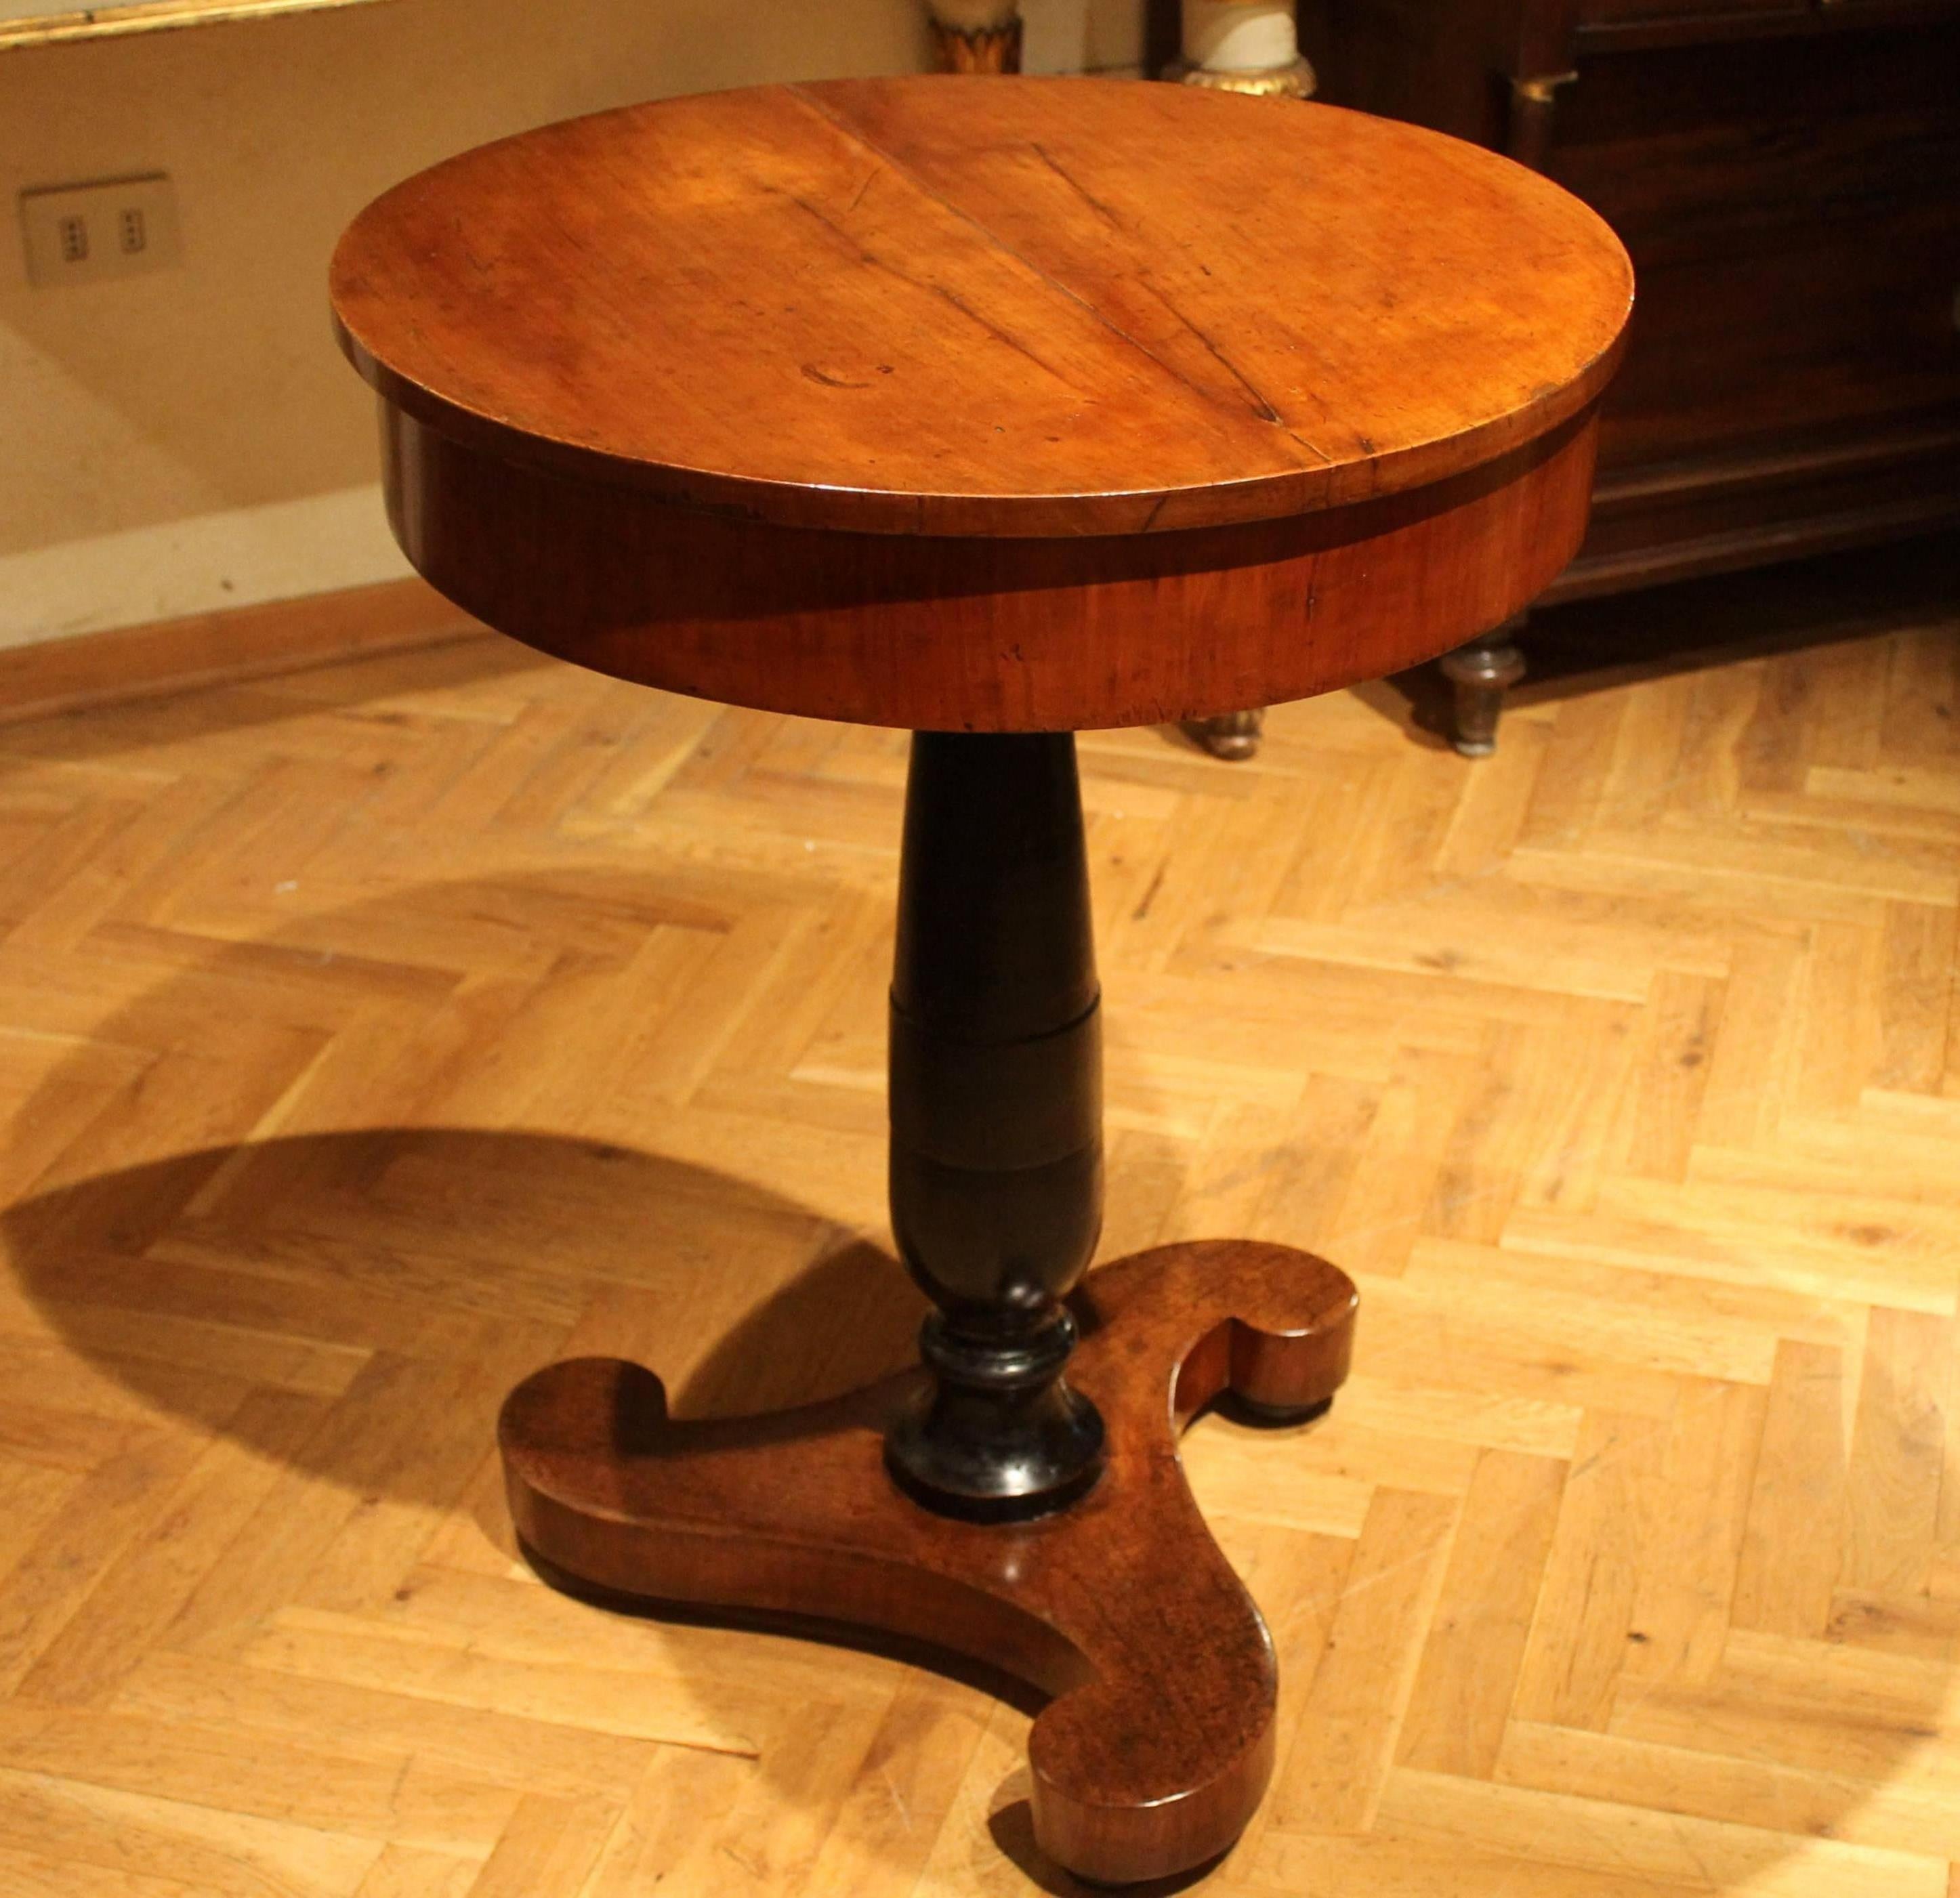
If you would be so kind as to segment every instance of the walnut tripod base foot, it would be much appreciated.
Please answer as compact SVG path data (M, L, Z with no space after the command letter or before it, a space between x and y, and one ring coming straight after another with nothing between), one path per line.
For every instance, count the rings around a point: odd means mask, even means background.
M1264 1416L1302 1416L1330 1400L1348 1370L1357 1296L1348 1277L1312 1254L1246 1241L1163 1247L1093 1273L1074 1300L1083 1331L1068 1375L1107 1423L1108 1460L1094 1488L1070 1508L1029 1522L982 1524L934 1514L899 1490L883 1464L885 1428L924 1374L909 1371L834 1400L771 1416L673 1423L654 1375L618 1359L574 1359L537 1372L508 1399L499 1430L514 1520L527 1548L570 1580L648 1600L849 1621L954 1649L1020 1677L1055 1696L1034 1724L1029 1744L1035 1836L1052 1858L1082 1877L1113 1884L1169 1875L1201 1865L1233 1844L1259 1803L1272 1770L1277 1670L1265 1623L1208 1531L1182 1477L1176 1439L1196 1412L1228 1390Z

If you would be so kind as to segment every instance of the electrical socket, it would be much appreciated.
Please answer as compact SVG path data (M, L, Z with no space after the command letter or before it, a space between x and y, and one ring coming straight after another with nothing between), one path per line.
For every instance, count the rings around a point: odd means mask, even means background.
M180 237L173 190L167 174L154 173L122 179L24 192L20 199L29 279L36 285L90 281L167 267L181 261Z

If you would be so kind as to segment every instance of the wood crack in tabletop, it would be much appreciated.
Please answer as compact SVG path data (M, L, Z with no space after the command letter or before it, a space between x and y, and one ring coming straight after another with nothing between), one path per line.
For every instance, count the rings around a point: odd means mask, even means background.
M878 144L864 129L830 110L803 84L793 83L787 89L826 122L882 161L885 168L972 229L1045 285L1090 315L1103 328L1208 405L1219 405L1217 395L1182 373L1081 291L1038 262L959 202L936 189L900 155ZM1251 399L1255 418L1271 424L1316 459L1303 466L1332 466L1336 458L1297 432L1281 412L1212 339L1144 275L1127 279L1153 297L1206 351ZM1030 140L1026 148L1113 228L1131 234L1119 218L1077 180L1040 142ZM1039 358L990 323L989 329L1039 363ZM948 299L978 321L986 321L950 294ZM1148 519L1153 523L1169 495L1160 498Z

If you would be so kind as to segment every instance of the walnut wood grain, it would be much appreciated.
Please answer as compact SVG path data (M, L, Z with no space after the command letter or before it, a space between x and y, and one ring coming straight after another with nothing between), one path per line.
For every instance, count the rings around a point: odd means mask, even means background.
M1347 1375L1356 1296L1346 1276L1312 1255L1253 1241L1214 1241L1163 1247L1093 1273L1077 1296L1084 1335L1070 1375L1110 1423L1109 1461L1096 1489L1071 1511L1012 1528L955 1521L910 1503L887 1480L880 1453L884 1423L917 1383L908 1372L829 1403L751 1420L671 1423L657 1376L615 1359L573 1359L542 1370L511 1394L500 1426L511 1507L522 1540L555 1569L625 1595L850 1622L931 1642L1003 1668L1052 1696L1029 1742L1036 1836L1050 1856L1081 1877L1115 1883L1166 1876L1201 1865L1230 1846L1258 1804L1272 1771L1277 1671L1265 1624L1204 1528L1182 1476L1176 1440L1195 1413L1227 1389L1260 1407L1296 1413L1325 1404Z
M1519 611L1567 564L1583 539L1597 426L1591 410L1513 453L1446 482L1346 508L1170 534L1023 539L854 534L784 527L679 507L628 485L571 478L496 457L390 409L385 431L387 480L396 536L422 574L469 612L530 645L617 676L723 702L913 730L1057 730L1169 722L1308 696L1430 658Z
M435 167L364 212L336 258L335 306L348 353L382 396L387 491L396 536L425 577L494 627L595 669L699 697L919 730L903 880L931 920L899 960L892 1203L903 1252L938 1307L921 1336L934 1392L909 1375L835 1405L731 1425L669 1426L657 1380L618 1361L581 1359L536 1374L510 1400L502 1435L513 1512L527 1543L559 1574L644 1598L827 1615L940 1642L1020 1673L1056 1696L1031 1741L1037 1836L1061 1864L1108 1881L1181 1873L1224 1849L1255 1807L1271 1768L1274 1664L1264 1626L1206 1533L1178 1470L1176 1426L1228 1384L1252 1404L1291 1413L1328 1398L1345 1371L1354 1289L1322 1261L1250 1242L1175 1247L1115 1268L1089 1287L1081 1348L1056 1305L1087 1256L1100 1206L1093 1036L1079 997L1011 1032L967 1033L953 1009L911 1010L907 985L994 1004L1017 986L1015 947L1089 978L1079 819L1062 742L999 736L1201 716L1327 690L1422 658L1507 618L1563 566L1583 536L1602 389L1617 359L1631 291L1625 256L1596 216L1522 168L1437 136L1344 114L1167 87L944 78L767 88L635 108L526 135ZM1061 1088L1072 1138L1037 1163L1004 1160ZM1053 1203L1071 1244L1029 1249L1023 1213Z
M443 164L387 193L355 221L334 259L333 295L344 346L390 403L449 437L493 456L760 523L890 534L1032 536L1163 533L1339 506L1450 478L1516 449L1587 408L1612 374L1631 295L1625 254L1597 216L1540 179L1460 142L1337 111L1132 83L937 76L753 89L636 107L529 132Z

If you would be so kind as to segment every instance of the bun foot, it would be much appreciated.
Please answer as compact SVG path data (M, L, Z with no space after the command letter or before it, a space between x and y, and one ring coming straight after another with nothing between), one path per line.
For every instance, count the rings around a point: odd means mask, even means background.
M1230 1241L1179 1244L1135 1256L1091 1275L1074 1302L1083 1330L1069 1378L1106 1421L1108 1459L1099 1481L1073 1507L1025 1523L984 1524L954 1519L912 1502L886 1473L885 1432L892 1416L917 1397L923 1372L906 1372L838 1399L768 1416L672 1422L658 1378L629 1362L589 1358L553 1365L526 1380L506 1401L499 1428L511 1511L520 1540L554 1578L660 1602L852 1623L935 1644L1002 1668L1052 1696L1029 1741L1036 1840L1050 1858L1084 1880L1119 1884L1189 1871L1229 1849L1257 1807L1272 1772L1277 1671L1265 1623L1207 1530L1183 1479L1176 1439L1197 1411L1227 1392L1263 1414L1299 1414L1325 1406L1348 1373L1357 1299L1352 1282L1325 1260L1281 1246Z
M1263 734L1264 709L1257 708L1186 722L1185 733L1214 757L1227 761L1244 761L1257 755Z
M1497 729L1507 693L1525 675L1526 661L1513 636L1523 628L1526 616L1521 615L1442 657L1438 666L1452 689L1452 744L1462 756L1475 758L1491 756L1496 750Z

